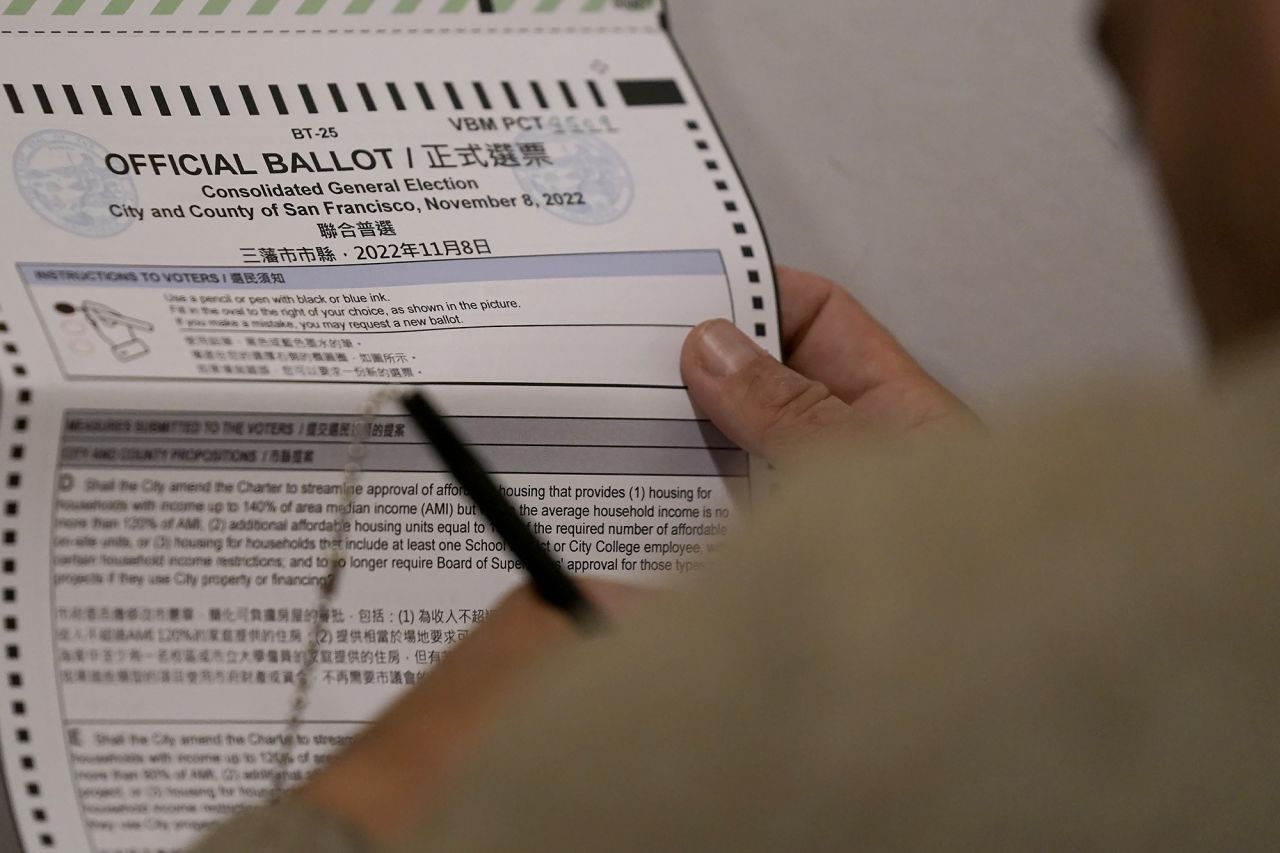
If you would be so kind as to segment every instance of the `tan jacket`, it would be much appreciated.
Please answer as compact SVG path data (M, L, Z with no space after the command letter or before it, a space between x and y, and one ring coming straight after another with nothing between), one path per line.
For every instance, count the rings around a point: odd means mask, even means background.
M1280 361L1275 353L1206 401L1101 404L1030 424L1009 437L851 454L793 481L783 501L757 519L721 568L617 634L579 649L498 737L453 806L401 853L633 851L867 850L1203 851L1280 849ZM254 849L274 853L315 846L265 845L232 830L201 852ZM259 827L275 820L270 812L252 817Z

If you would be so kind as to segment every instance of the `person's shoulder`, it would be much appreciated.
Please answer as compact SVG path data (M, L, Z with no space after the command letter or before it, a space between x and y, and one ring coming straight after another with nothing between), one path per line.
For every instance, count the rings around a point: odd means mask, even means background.
M1029 849L1258 849L1280 835L1270 794L1276 783L1271 733L1279 642L1280 485L1273 380L1253 374L1211 399L1142 399L1130 394L1028 420L1016 429L852 451L828 450L805 476L784 476L781 494L688 587L566 656L496 738L468 797L416 839L415 851L584 850L606 838L611 849L980 849L998 838ZM492 821L493 802L504 803L504 821Z
M786 688L750 700L814 733L791 733L789 749L851 774L832 788L868 783L885 810L866 826L916 826L918 849L929 849L982 823L1042 841L1089 837L1102 849L1138 848L1184 820L1183 798L1214 790L1241 790L1236 800L1207 807L1168 849L1243 849L1280 833L1271 804L1251 792L1273 789L1276 778L1270 719L1257 713L1278 701L1273 674L1280 659L1280 366L1273 358L1243 371L1203 397L1118 394L1029 418L1016 428L828 456L760 518L714 585L730 599L733 625L717 637L727 648L723 660L742 660ZM921 774L868 779L858 768L916 767ZM1117 803L1144 804L1142 817L1115 813ZM823 721L857 732L843 743Z
M1240 535L1262 509L1280 512L1280 348L1272 348L1234 367L1201 394L1116 386L1045 407L1001 427L887 443L827 448L786 485L775 512L789 530L803 517L831 525L820 539L875 541L903 561L925 548L947 542L945 556L960 557L952 548L966 541L975 547L995 547L987 538L997 532L1004 547L1040 547L1048 536L1072 532L1083 540L1144 541L1152 547L1188 536ZM1196 514L1202 522L1185 528L1177 525L1187 514ZM930 541L917 535L926 529L943 535Z
M1110 619L1128 607L1174 630L1173 610L1194 602L1226 612L1248 600L1280 602L1280 456L1280 359L1272 352L1201 395L1118 391L1040 412L1015 426L874 448L830 449L801 475L787 481L775 506L761 513L729 562L747 567L730 582L745 587L738 594L761 610L778 599L833 631L885 624L888 616L902 617L885 642L907 642L924 612L936 613L938 623L962 633L973 626L960 620L1001 620L1010 610L1033 614L1047 626L1062 612L1077 620ZM846 654L837 642L828 646L834 655Z

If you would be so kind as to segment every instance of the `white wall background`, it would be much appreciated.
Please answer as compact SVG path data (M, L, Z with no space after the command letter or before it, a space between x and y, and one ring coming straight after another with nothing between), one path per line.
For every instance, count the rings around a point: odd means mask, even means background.
M847 284L937 375L988 414L1059 385L1124 372L1190 378L1196 374L1201 344L1178 284L1178 272L1140 156L1126 143L1124 114L1089 48L1090 0L670 0L672 28L723 128L760 208L778 262L820 271Z

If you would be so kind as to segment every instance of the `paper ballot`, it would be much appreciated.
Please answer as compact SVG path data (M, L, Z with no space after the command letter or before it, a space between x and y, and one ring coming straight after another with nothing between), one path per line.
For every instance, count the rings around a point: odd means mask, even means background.
M700 571L735 516L749 504L756 464L693 410L677 369L681 342L695 323L725 316L776 354L779 328L769 253L743 183L666 31L662 7L637 0L0 0L0 362L3 513L0 517L0 750L11 821L0 820L0 848L105 853L176 850L234 810L268 795L309 625L323 623L310 704L291 753L290 780L300 780L468 633L521 572L400 411L388 406L370 423L361 481L340 524L343 473L359 411L373 390L393 384L426 386L565 569L643 583ZM333 607L317 614L318 590L337 539L348 563Z

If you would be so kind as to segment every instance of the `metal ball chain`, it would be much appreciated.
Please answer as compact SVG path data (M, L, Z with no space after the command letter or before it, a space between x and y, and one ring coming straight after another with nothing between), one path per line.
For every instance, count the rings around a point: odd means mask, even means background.
M296 740L308 705L310 689L323 635L323 624L337 593L347 559L345 530L356 498L356 488L362 476L366 445L373 423L384 405L400 395L397 385L374 391L361 408L347 451L347 459L344 465L339 508L334 518L335 533L328 555L328 575L320 586L319 598L305 646L301 668L297 675L290 703L273 789L273 798L277 799L286 793Z

